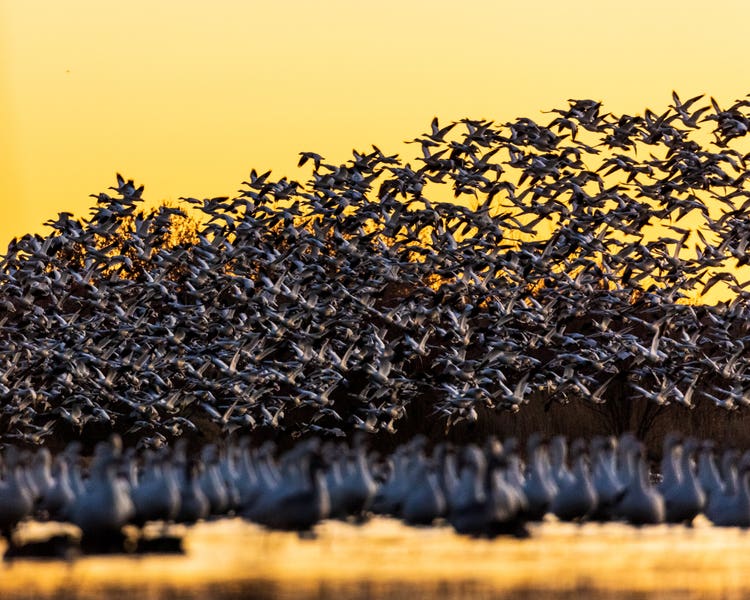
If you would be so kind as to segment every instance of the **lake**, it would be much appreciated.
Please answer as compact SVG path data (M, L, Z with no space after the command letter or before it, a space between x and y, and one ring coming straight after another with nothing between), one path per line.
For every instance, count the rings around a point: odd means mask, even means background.
M0 565L0 597L4 600L38 599L73 600L108 598L166 600L214 598L221 600L248 599L254 600L351 598L364 600L387 599L530 598L597 598L743 598L750 594L750 533L742 530L713 528L706 520L699 520L694 528L664 525L639 529L616 523L578 525L548 521L534 527L531 539L474 540L455 535L448 527L413 529L393 520L379 518L360 526L328 521L318 526L316 539L300 539L296 534L269 532L235 518L174 530L184 534L185 555L84 557L71 561L30 559L18 560ZM39 537L50 527L26 523L22 533L27 540Z

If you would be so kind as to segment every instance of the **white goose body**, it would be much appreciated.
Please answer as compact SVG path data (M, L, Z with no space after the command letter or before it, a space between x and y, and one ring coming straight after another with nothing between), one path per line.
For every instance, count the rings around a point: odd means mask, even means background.
M740 475L737 489L732 493L728 493L711 497L705 514L716 526L729 527L740 527L745 528L750 527L750 469L744 468Z
M666 513L665 514L667 522L691 524L694 518L703 511L706 503L706 495L696 475L693 460L693 455L698 446L696 440L688 439L683 446L680 462L680 480L671 487L666 489L662 492L665 502Z
M716 463L712 443L704 442L701 446L698 462L698 478L702 488L705 493L707 498L716 493L722 493L724 485Z
M662 523L665 517L665 507L663 498L649 482L649 472L648 465L643 457L644 451L642 445L636 444L628 450L627 459L631 465L630 470L633 476L622 499L616 508L619 515L628 522L635 525L642 525Z
M331 500L331 518L345 518L349 516L361 516L371 505L377 490L377 485L370 472L367 462L367 458L363 447L356 447L353 451L351 456L346 459L338 461L333 465L335 477L327 478L327 484Z
M470 446L464 451L465 463L460 470L459 476L451 495L447 498L449 509L447 520L459 534L479 535L486 531L490 515L489 496L486 489L487 471L487 465L486 460L479 449L474 446Z
M69 519L81 529L84 536L102 536L121 529L134 515L134 506L129 493L129 485L116 476L118 457L111 446L100 447L100 453L94 460L90 477L86 482L84 491L74 502L69 512Z
M594 466L593 465L592 479L598 500L598 506L592 518L599 520L610 520L615 514L615 508L625 494L625 486L617 477L613 448L611 439L600 438L592 446Z
M419 525L430 525L438 518L444 516L447 508L447 502L444 494L439 485L437 474L432 470L425 457L420 454L413 463L409 475L410 486L404 495L401 510L401 515L406 524Z
M529 442L528 458L529 464L523 490L528 502L528 519L533 520L541 520L547 512L557 492L557 486L550 472L549 458L545 447L541 445L541 438L536 437Z
M30 515L33 509L34 499L31 491L26 484L22 466L20 462L17 450L12 446L5 450L5 461L6 471L5 476L0 482L0 535L5 535L9 537L18 522Z
M558 492L552 502L550 509L558 518L565 521L582 519L595 511L598 501L585 454L581 454L575 458L574 468L569 477L560 479Z
M141 525L151 521L161 521L168 522L174 519L178 514L180 505L180 493L179 486L170 465L160 457L149 455L144 466L143 472L137 484L132 490L131 495L135 510L134 523Z
M281 479L274 490L259 499L253 510L253 520L269 528L303 532L311 530L319 521L327 518L330 512L330 500L322 471L322 465L317 454L317 446L307 446L301 456L295 457L295 464L284 470Z

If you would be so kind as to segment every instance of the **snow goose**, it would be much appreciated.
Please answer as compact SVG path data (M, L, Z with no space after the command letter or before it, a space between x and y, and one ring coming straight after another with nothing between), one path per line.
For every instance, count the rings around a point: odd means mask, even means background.
M0 535L5 536L10 545L14 546L13 531L18 523L31 514L33 507L33 494L26 483L18 450L13 446L8 446L5 451L4 457L5 461L5 476L0 482Z
M547 512L549 507L557 492L557 487L550 473L549 459L546 448L543 444L541 435L532 433L527 442L527 458L528 466L523 490L528 502L527 519L534 521L541 520Z
M179 506L175 521L184 524L193 524L208 517L211 509L210 503L204 492L200 482L200 463L192 457L176 464L178 478L177 479L180 493Z
M411 443L406 446L399 447L387 461L390 465L390 471L385 480L379 487L375 495L371 509L373 513L389 516L400 516L404 499L412 484L409 477L414 463L422 451L421 448L426 440L422 436L418 436Z
M145 455L142 472L137 484L132 490L131 494L135 511L133 521L135 525L141 526L150 521L161 521L165 523L174 519L177 515L179 510L180 496L179 486L164 455L158 455L153 451L148 450Z
M630 464L629 470L634 475L627 486L625 494L616 508L617 514L626 521L637 526L641 525L663 523L665 516L664 499L650 483L648 465L645 459L645 449L641 443L632 441L627 444L626 459Z
M588 461L588 457L584 451L582 440L575 440L572 454L574 470L558 480L559 487L549 509L561 520L566 521L581 520L585 518L595 510L597 505L597 498L596 491L592 482Z
M490 501L488 513L488 523L486 535L490 537L506 534L513 535L517 537L528 537L529 533L526 526L528 507L528 502L521 488L517 488L509 481L507 468L504 468L503 460L494 460L490 458L489 483Z
M604 521L611 520L615 514L615 508L625 493L625 486L617 479L614 450L616 446L616 439L611 437L599 437L592 439L591 449L593 466L592 473L592 479L598 500L597 508L591 516L591 520Z
M706 516L714 525L724 527L740 527L745 528L750 527L750 466L743 466L740 471L737 489L732 493L715 494L709 498L709 502L706 512Z
M680 463L680 479L671 487L664 489L662 486L662 494L665 501L666 515L666 521L670 523L684 523L690 525L695 517L703 511L706 503L706 494L696 476L693 457L700 444L693 438L688 438L683 445Z
M325 465L321 457L319 440L311 439L293 450L295 468L287 468L283 470L281 479L272 491L259 499L253 509L253 519L267 528L301 532L308 532L320 521L328 517L330 509L330 501L323 472Z
M722 487L726 493L734 494L739 486L738 473L739 451L733 448L725 450L722 456L721 465Z
M82 494L85 488L82 474L80 457L81 443L77 441L73 441L68 444L62 454L63 457L68 466L67 470L70 488L76 497Z
M447 520L457 533L477 536L486 532L490 518L490 509L489 496L486 489L487 475L487 462L481 450L474 445L468 445L463 452L463 464L459 471L458 480L447 499L449 508Z
M225 514L228 510L230 506L230 499L226 484L222 475L219 465L219 455L217 446L214 444L208 444L203 449L201 453L201 461L203 465L203 470L199 478L200 485L210 505L210 514L216 516Z
M659 490L662 494L679 485L681 478L681 456L682 452L681 441L681 436L676 433L668 433L665 437L663 443L663 452L661 462L661 480L658 486Z
M361 436L356 436L354 446L343 462L337 489L337 505L335 509L333 499L331 501L331 517L344 518L351 516L361 518L371 505L377 490L377 485L371 474L368 464L366 451Z
M274 461L273 456L275 449L273 442L266 442L254 453L245 452L245 457L243 461L244 469L244 474L239 486L240 500L240 508L239 512L242 517L253 520L253 513L257 502L275 489L279 482L280 476L278 469Z
M41 501L55 483L51 473L52 459L52 455L48 448L39 448L33 455L30 468L27 470L29 478L37 495L37 501Z
M68 507L72 504L75 499L75 495L70 482L69 466L65 456L57 455L53 462L53 484L46 492L40 504L40 509L50 521L60 521L65 520Z
M703 490L708 497L717 492L723 491L724 485L716 463L714 451L715 444L710 441L705 441L701 444L698 461L698 478Z
M573 476L568 466L567 457L568 451L566 437L559 435L552 438L549 448L549 455L552 475L557 488L567 485L571 485L575 482Z
M438 481L438 477L431 460L427 459L425 455L420 451L411 462L408 474L404 483L408 482L401 507L401 517L409 525L430 525L437 519L445 515L447 507L447 501Z
M228 510L234 510L238 508L240 499L238 486L239 476L238 464L239 456L239 448L233 444L228 444L223 446L219 454L218 469L226 489L228 504Z
M70 520L82 531L83 539L99 540L105 542L109 537L116 538L122 527L133 517L134 507L128 491L128 485L117 477L117 469L120 463L121 443L116 437L108 442L102 442L97 447L90 474L82 494L75 499L68 513Z

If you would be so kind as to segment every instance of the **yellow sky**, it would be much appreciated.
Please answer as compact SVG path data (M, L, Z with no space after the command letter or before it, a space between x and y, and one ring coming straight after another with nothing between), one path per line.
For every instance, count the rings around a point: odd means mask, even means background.
M299 150L316 150L331 160L345 160L353 147L364 149L374 143L387 152L411 153L419 149L401 144L426 129L435 114L445 122L467 117L507 121L519 116L546 119L539 111L563 105L568 97L602 99L608 111L638 113L645 106L665 108L674 88L685 98L704 91L728 103L750 92L746 54L750 3L741 0L715 2L631 0L627 2L537 0L533 2L429 0L328 1L284 0L147 0L0 0L0 249L14 236L40 228L40 223L65 209L83 215L93 201L88 195L108 188L116 170L146 186L146 197L154 201L185 196L233 195L252 168L304 178L310 171L295 172Z

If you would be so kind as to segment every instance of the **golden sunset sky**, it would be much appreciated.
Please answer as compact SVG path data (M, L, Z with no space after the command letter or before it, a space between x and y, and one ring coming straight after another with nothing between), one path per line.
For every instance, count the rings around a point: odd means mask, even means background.
M252 167L305 180L310 170L297 171L298 151L313 149L333 161L345 161L353 148L366 149L373 143L388 153L415 154L419 148L402 144L428 128L433 115L446 122L466 117L508 121L524 116L546 121L540 111L565 105L567 98L590 98L603 101L605 110L641 115L645 106L663 110L670 102L673 88L684 98L704 92L727 104L750 92L746 29L750 19L750 3L738 0L709 2L632 0L628 2L539 0L532 2L421 0L336 1L182 0L0 0L0 249L14 236L41 229L41 223L64 209L84 216L94 200L87 196L113 186L115 171L146 185L145 197L153 202L187 196L234 195Z

